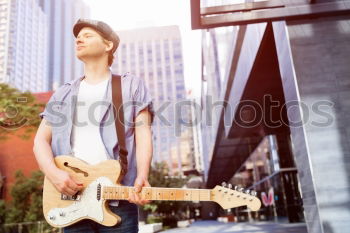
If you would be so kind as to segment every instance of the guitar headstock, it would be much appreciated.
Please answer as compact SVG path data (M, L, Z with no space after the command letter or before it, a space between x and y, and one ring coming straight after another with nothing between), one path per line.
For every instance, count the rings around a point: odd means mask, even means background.
M211 190L212 196L212 201L214 201L218 203L223 209L227 209L232 208L243 206L247 206L250 210L255 211L259 210L261 206L261 202L260 201L256 196L256 192L251 192L249 191L243 192L243 188L239 189L236 188L235 190L217 185L214 189Z

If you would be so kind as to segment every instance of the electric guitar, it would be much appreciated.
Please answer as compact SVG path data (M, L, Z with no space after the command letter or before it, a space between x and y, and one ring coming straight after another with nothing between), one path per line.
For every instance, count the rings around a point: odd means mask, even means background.
M108 160L96 165L90 165L76 158L69 156L59 156L55 158L56 166L61 169L67 171L70 175L83 183L83 190L73 196L67 196L59 193L50 181L45 176L43 191L43 212L46 220L52 227L65 227L84 219L90 219L100 224L107 226L112 226L117 224L121 221L120 217L109 210L108 205L108 200L127 200L130 194L134 191L134 187L128 187L115 183L118 179L121 170L121 166L117 160ZM253 211L257 211L261 205L260 200L255 196L241 190L234 190L216 185L215 189L191 189L171 188L149 187L143 187L139 195L144 199L148 200L181 201L213 201L219 204L224 209L232 208L242 206L246 206Z

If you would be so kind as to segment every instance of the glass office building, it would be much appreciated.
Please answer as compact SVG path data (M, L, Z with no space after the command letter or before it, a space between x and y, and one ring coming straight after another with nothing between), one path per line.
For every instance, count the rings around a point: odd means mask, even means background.
M47 64L46 59L48 52L48 39L47 35L48 29L48 20L35 0L30 0L26 1L20 0L2 0L0 3L0 82L6 83L22 91L29 91L36 92L46 90L47 82Z
M274 220L282 222L305 222L309 232L347 232L349 228L350 209L349 162L349 103L350 47L348 41L350 41L350 6L347 1L312 1L308 2L268 1L193 1L191 2L192 10L192 29L202 30L202 93L203 117L211 112L213 104L207 101L208 96L216 101L213 122L204 122L202 127L203 135L203 152L207 187L212 188L224 181L258 191L258 196L263 202L261 209L254 214L243 207L232 210L232 214L240 221L254 220ZM203 208L203 217L209 217L225 214L218 207Z
M184 80L182 47L182 43L180 33L178 26L163 26L120 31L116 31L121 40L112 68L113 72L121 74L128 72L144 79L149 90L154 100L154 110L160 110L161 116L156 116L153 124L154 162L159 162L166 161L170 169L171 174L177 174L182 175L187 171L196 168L196 162L194 153L198 153L194 148L193 135L193 131L191 127L182 127L181 121L189 122L191 119L191 112L187 105L180 108L179 102L186 101L186 93Z
M83 64L80 60L76 58L75 51L75 38L72 31L73 26L79 18L90 18L90 9L83 0L37 0L42 10L45 14L48 20L49 27L47 32L49 49L46 57L47 63L47 85L46 87L48 91L55 90L60 86L67 82L75 79L83 75Z

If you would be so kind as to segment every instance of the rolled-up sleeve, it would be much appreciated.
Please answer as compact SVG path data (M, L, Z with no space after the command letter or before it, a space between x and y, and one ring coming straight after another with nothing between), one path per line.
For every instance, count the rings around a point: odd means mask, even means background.
M153 122L154 117L155 113L154 111L153 100L149 90L148 89L143 79L141 78L137 78L137 81L134 82L136 87L134 95L135 111L135 117L143 110L147 109L150 112L151 116L151 122Z
M52 107L55 102L56 102L55 93L50 97L50 98L48 102L47 102L43 112L39 113L39 116L42 120L43 118L47 121L51 123L55 122L54 121L54 112L52 111Z

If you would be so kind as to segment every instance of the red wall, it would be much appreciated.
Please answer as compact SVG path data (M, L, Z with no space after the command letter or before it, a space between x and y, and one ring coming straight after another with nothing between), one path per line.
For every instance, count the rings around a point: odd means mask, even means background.
M5 198L6 201L10 200L10 191L11 187L14 183L14 177L15 171L21 169L25 175L30 176L31 172L39 169L34 156L33 149L33 144L35 135L35 131L28 140L24 140L17 136L22 131L26 129L22 128L15 132L11 132L7 140L3 141L0 141L0 172L3 177L5 177L3 190L5 194L0 198ZM39 102L47 103L53 92L47 92L45 93L40 93L34 94Z

